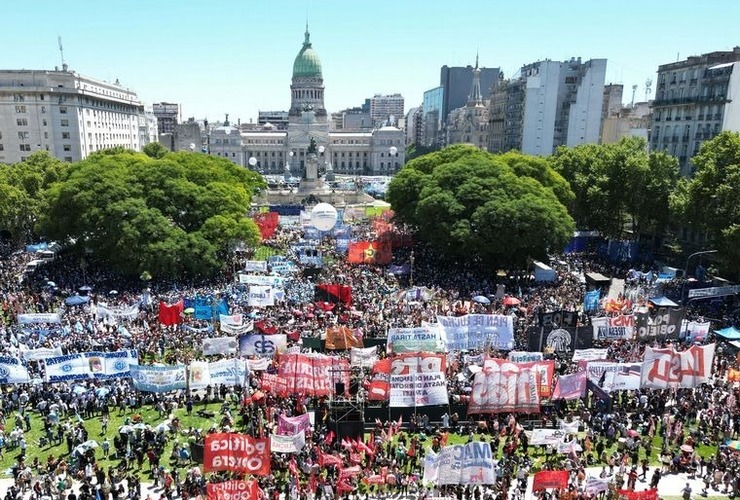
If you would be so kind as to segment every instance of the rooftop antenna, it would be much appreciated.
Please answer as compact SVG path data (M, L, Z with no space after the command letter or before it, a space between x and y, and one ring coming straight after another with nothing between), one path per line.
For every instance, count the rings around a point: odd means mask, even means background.
M647 102L652 89L652 79L648 78L645 83L645 102Z
M64 56L62 40L62 36L58 36L58 45L61 57L62 66L62 70L66 72L68 67L65 61Z
M638 90L638 85L634 84L632 86L632 94L631 107L634 108L635 100L635 96L637 88Z

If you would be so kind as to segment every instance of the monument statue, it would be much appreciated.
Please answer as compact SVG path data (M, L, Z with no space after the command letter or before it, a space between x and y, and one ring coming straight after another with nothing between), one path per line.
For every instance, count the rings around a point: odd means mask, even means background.
M309 145L307 151L308 154L317 154L318 150L317 148L317 144L314 137L310 137L310 140Z

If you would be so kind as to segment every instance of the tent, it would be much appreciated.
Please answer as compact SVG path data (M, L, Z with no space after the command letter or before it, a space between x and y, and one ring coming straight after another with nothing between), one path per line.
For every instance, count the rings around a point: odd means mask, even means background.
M721 337L725 340L731 341L740 340L740 331L733 326L719 330L715 330L714 333Z
M658 307L679 307L676 303L664 296L659 297L651 298L650 297L649 302Z
M90 298L89 296L83 296L76 295L68 297L65 301L65 304L69 306L73 306L85 304L89 302Z

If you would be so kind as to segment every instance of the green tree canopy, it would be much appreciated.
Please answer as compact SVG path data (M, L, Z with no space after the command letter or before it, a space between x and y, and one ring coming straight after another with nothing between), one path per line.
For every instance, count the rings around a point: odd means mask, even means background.
M387 197L399 219L417 228L417 237L443 252L447 256L470 261L480 258L480 263L491 269L497 266L523 265L529 257L544 258L548 251L560 251L571 237L574 229L573 221L561 200L572 201L573 194L561 176L553 171L546 161L517 154L494 155L466 145L456 145L409 161L393 179L388 188Z
M699 153L691 160L696 168L695 175L679 190L678 205L682 212L686 223L692 227L706 233L712 243L718 250L727 270L737 275L740 271L740 205L737 200L740 190L740 134L732 132L723 132L711 140L704 143Z
M40 218L46 207L42 198L42 193L51 184L59 179L67 165L61 161L52 157L47 151L41 151L31 154L25 161L12 165L0 165L0 230L7 231L16 242L20 243L34 238L36 221Z
M201 154L185 153L169 153L159 158L129 151L95 153L83 161L69 166L60 180L51 186L45 194L49 209L42 221L42 227L52 239L70 242L77 251L92 251L94 256L103 256L114 270L131 275L139 275L146 270L157 277L208 276L220 270L230 249L239 242L254 246L259 240L259 230L247 216L252 194L264 186L261 177L226 160Z
M662 152L648 152L644 140L637 138L626 138L615 144L602 145L588 144L569 148L561 146L550 160L553 166L566 180L576 195L569 207L579 229L598 230L608 237L621 238L625 223L630 223L634 232L647 232L660 233L671 218L670 197L679 180L679 171L676 159Z

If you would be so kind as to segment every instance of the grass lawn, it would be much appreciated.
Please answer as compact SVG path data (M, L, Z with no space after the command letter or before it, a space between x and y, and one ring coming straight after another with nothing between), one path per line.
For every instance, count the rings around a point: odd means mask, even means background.
M111 444L111 455L113 451L113 439L127 417L132 417L137 413L142 416L142 421L154 427L166 419L159 418L159 413L149 404L137 410L128 410L125 415L119 416L118 408L111 408L107 434L101 435L101 420L99 416L83 420L83 424L88 433L89 439L94 440L101 444L107 436ZM26 463L30 465L37 456L42 464L51 455L58 456L67 456L67 446L65 442L59 445L41 448L38 444L41 437L45 437L42 420L37 413L31 412L31 431L25 433L27 445L26 456ZM195 412L203 408L202 404L195 404L192 415L188 416L184 408L176 410L175 416L179 418L183 430L192 427L206 430L212 426L218 424L221 416L219 412L220 403L210 402L207 409L215 414L212 419L206 419L196 415ZM15 463L19 454L19 449L9 450L4 448L3 458L0 462L0 471L7 476L11 474L9 470ZM187 437L169 433L166 447L160 464L168 468L170 454L176 440L181 442L187 441ZM102 448L95 448L97 462L106 469L110 466L117 466L120 461L104 459ZM143 467L144 473L140 474L143 481L149 481L148 464L145 458ZM7 419L6 436L14 428L13 417ZM232 415L236 414L232 406Z
M266 261L270 257L276 255L282 255L283 252L281 250L268 246L262 245L256 249L253 260Z

